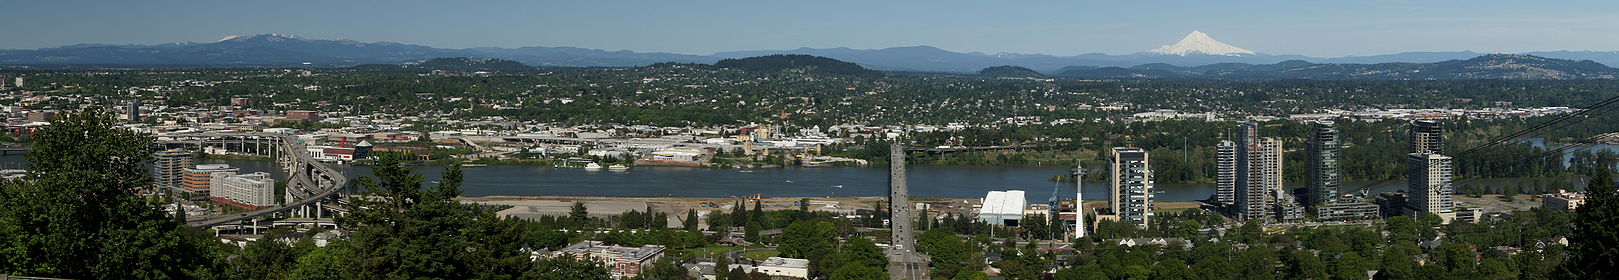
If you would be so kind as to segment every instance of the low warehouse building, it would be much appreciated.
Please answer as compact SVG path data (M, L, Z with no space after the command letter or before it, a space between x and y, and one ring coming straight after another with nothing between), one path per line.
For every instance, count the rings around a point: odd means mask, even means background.
M979 211L979 218L982 222L993 225L1013 226L1017 226L1023 215L1023 208L1026 204L1025 192L1020 190L1009 190L1005 191L992 191L987 194Z

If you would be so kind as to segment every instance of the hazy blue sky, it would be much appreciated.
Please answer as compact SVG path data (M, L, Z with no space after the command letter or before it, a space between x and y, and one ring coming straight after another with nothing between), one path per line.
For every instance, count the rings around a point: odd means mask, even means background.
M822 47L882 48L899 46L930 45L953 51L1039 53L1067 55L1097 52L1117 54L1138 52L1173 43L1192 30L1200 30L1226 43L1261 52L1333 57L1416 51L1473 50L1483 52L1513 52L1547 50L1619 50L1619 1L1482 1L782 1L626 1L604 0L558 1L94 1L54 0L50 1L8 1L0 7L0 49L28 49L81 43L142 44L189 41L210 42L231 34L281 33L313 38L388 41L452 48L478 47L559 46L703 54L720 51Z

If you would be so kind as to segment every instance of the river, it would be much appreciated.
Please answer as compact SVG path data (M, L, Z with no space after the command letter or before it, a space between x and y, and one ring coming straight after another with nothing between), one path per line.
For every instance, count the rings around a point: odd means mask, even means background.
M463 168L465 180L462 190L466 196L534 195L648 197L653 196L714 197L744 196L754 194L777 197L789 196L886 196L888 175L886 167L788 168L749 169L635 168L628 172L590 171L577 168L557 168L541 166L489 166ZM1025 190L1029 202L1046 202L1056 188L1060 199L1073 199L1072 185L1049 182L1048 177L1066 174L1067 168L1028 166L1013 167L993 166L911 166L908 173L911 194L916 197L978 198L993 190ZM1213 184L1157 184L1157 201L1187 201L1204 199L1215 193ZM274 173L280 179L280 172L270 161L224 160L206 160L201 163L227 163L249 172L261 171ZM1461 180L1457 183L1496 186L1511 184L1531 185L1541 181L1550 182L1555 179L1525 178ZM1084 196L1088 199L1103 199L1107 190L1106 183L1085 183ZM0 169L27 167L23 156L2 156L0 160ZM1371 189L1371 193L1395 191L1406 187L1401 180L1380 184ZM438 179L442 167L424 166L415 168L431 182ZM369 166L349 167L351 177L371 175ZM1373 182L1346 182L1341 189L1359 189ZM1287 183L1288 188L1303 187L1302 182ZM1608 149L1619 148L1609 145L1597 148ZM1574 185L1584 186L1581 182L1573 181Z

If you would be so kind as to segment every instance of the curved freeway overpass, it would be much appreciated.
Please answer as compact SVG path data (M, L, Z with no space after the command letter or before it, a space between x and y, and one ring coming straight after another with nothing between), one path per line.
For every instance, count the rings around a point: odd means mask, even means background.
M202 146L214 143L238 143L244 146L249 140L258 145L269 145L268 153L272 155L287 174L286 198L290 201L276 207L229 215L217 216L199 220L187 221L188 226L201 228L210 227L259 218L281 212L292 212L296 215L307 215L312 212L318 217L324 202L338 202L336 198L340 190L347 185L348 177L341 171L327 164L315 160L306 150L303 144L292 135L272 133L189 133L185 134L157 135L159 143L170 144L194 144Z

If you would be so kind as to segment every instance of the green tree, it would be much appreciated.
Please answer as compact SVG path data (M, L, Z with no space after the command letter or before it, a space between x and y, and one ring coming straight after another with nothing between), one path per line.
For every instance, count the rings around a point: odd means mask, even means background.
M490 208L477 205L463 204L453 199L459 195L463 176L458 165L447 165L438 183L430 188L422 188L423 175L413 174L393 157L382 157L373 168L376 177L361 177L356 181L367 189L367 195L352 198L353 211L336 219L340 226L351 229L351 239L346 244L350 253L343 263L346 277L369 279L416 277L457 279L462 278L506 279L519 277L531 269L534 264L522 250L534 243L532 230L525 221L497 217Z
M1053 275L1053 279L1058 280L1105 280L1109 279L1106 273L1104 273L1100 267L1094 264L1085 266L1067 268L1059 270ZM968 273L965 270L961 273Z
M1256 246L1244 250L1238 254L1231 264L1238 269L1238 279L1275 279L1277 274L1276 265L1278 261L1276 255L1276 251L1263 246Z
M874 242L864 237L856 237L848 239L838 253L844 257L842 261L846 264L851 263L873 267L884 268L888 268L888 261L886 256L880 248L878 248Z
M715 257L716 261L715 268L714 269L716 273L716 280L727 280L729 272L728 268L730 267L731 263L731 258L723 253L719 256Z
M749 222L753 220L748 213L750 213L746 208L745 202L739 200L734 205L730 216L731 222L730 226L735 227L740 227L745 226Z
M723 273L727 275L724 278L728 280L763 280L761 279L754 279L754 277L740 268L733 268Z
M762 226L759 222L755 221L751 221L744 227L744 237L748 242L752 242L756 243L761 242L760 229Z
M572 226L581 227L587 227L590 223L590 219L588 210L582 201L577 201L570 207L569 218Z
M295 263L296 257L291 246L274 237L284 234L280 231L272 230L273 233L268 233L263 237L246 245L235 261L238 265L241 275L251 279L282 279Z
M690 231L699 231L699 217L694 209L688 209L688 213L683 221L683 226L685 230Z
M1432 251L1429 254L1436 262L1454 274L1462 274L1471 273L1476 270L1476 266L1475 253L1470 249L1468 245L1457 243L1446 243L1437 247Z
M1421 241L1423 230L1411 217L1402 215L1388 218L1384 220L1384 227L1389 233L1391 241L1403 241L1416 242Z
M917 246L918 250L928 255L932 258L935 269L935 275L955 275L957 270L974 263L978 263L978 260L968 258L971 251L977 251L973 247L947 227L938 227L926 231L917 237Z
M1422 253L1414 242L1406 241L1390 244L1382 253L1379 278L1402 279L1411 279L1415 274L1415 258ZM1340 273L1335 269L1334 274Z
M1032 252L1014 250L1010 250L1008 254L1004 256L1002 260L995 262L994 266L1001 269L1003 276L1010 280L1037 280L1041 278L1041 274L1045 271L1045 260Z
M657 261L650 267L637 276L638 279L645 280L685 280L691 278L687 275L686 270L677 265L670 257L664 257Z
M889 280L888 275L884 269L875 267L867 266L855 263L849 263L833 271L828 279L835 280Z
M988 280L987 276L984 272L980 271L972 270L962 270L955 274L951 280Z
M327 280L350 279L343 276L346 269L342 264L349 257L347 247L338 242L324 247L320 247L298 257L286 279L293 280Z
M522 275L524 279L547 280L611 280L609 271L594 260L581 260L571 256L563 256L559 257L542 259L536 262L533 267Z
M781 245L779 248L783 257L813 259L826 256L831 253L836 246L836 228L831 223L822 221L796 221L789 225L783 232L780 240Z
M555 235L558 231L547 229L536 229L537 224L514 217L500 217L487 208L477 208L473 206L456 204L471 211L469 216L473 218L469 227L461 229L468 243L461 256L466 259L464 267L469 270L476 279L512 279L520 276L533 265L530 254L525 251L552 246L562 243L555 240L541 239L549 235ZM535 234L536 230L544 233Z
M762 208L763 200L754 200L753 210L749 213L750 221L761 224L765 224L767 221Z
M1284 262L1284 266L1288 279L1327 279L1327 268L1320 258L1308 251L1302 250L1295 250L1285 256Z
M1230 244L1225 242L1206 242L1195 246L1192 252L1193 264L1193 270L1197 275L1201 275L1205 277L1218 279L1222 278L1230 278L1234 277L1236 268L1232 266L1230 256L1235 252Z
M1191 274L1190 267L1185 262L1178 258L1165 258L1153 267L1151 279L1192 279L1193 275Z
M1577 208L1577 217L1574 221L1575 231L1573 241L1574 260L1571 269L1579 278L1590 279L1619 279L1619 189L1614 186L1612 172L1603 166L1592 174L1587 192L1586 203Z
M1481 274L1492 279L1516 279L1519 274L1517 270L1511 267L1505 262L1496 258L1486 258L1480 262L1478 269Z
M1367 279L1366 272L1370 267L1368 261L1357 253L1353 252L1344 253L1332 262L1332 272L1334 279Z
M166 279L199 277L187 273L209 273L205 267L215 262L211 257L219 255L209 245L219 243L204 239L208 236L185 227L136 194L151 193L151 176L143 166L152 156L152 139L118 127L113 121L94 109L60 118L33 136L33 150L27 155L31 168L25 179L0 181L0 256L0 273L19 275L92 279Z

